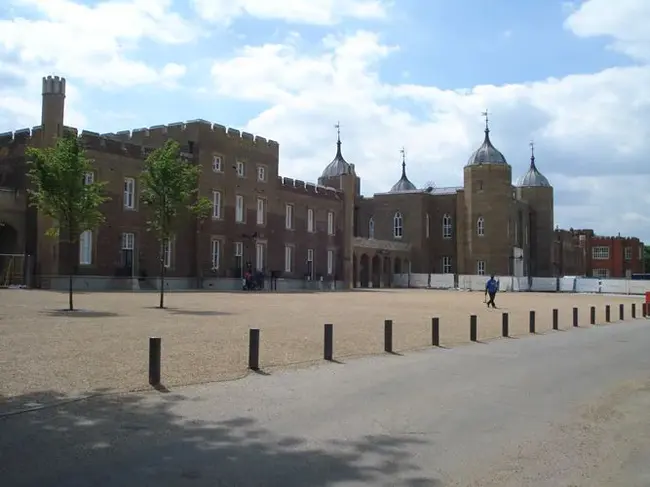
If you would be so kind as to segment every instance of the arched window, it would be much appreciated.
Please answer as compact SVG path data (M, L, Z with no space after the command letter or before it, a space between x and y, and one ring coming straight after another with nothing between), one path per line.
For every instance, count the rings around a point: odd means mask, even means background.
M443 238L446 239L451 239L452 237L452 218L449 214L445 214L442 221L443 227L442 229L443 233Z
M477 235L480 236L484 236L485 228L484 219L483 217L479 217L477 221Z
M370 239L374 239L375 235L375 226L374 219L375 218L371 217L368 224L368 235Z
M403 218L400 212L399 211L395 213L394 218L394 238L402 238L403 236Z

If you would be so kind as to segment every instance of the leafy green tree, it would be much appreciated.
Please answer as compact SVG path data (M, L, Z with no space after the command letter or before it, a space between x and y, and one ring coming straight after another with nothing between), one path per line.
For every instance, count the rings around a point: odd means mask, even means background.
M150 217L148 221L148 229L155 233L160 245L160 300L159 307L164 309L165 259L165 248L170 244L175 230L178 217L185 215L188 210L200 220L207 218L206 210L209 204L206 198L198 197L198 181L200 174L200 167L183 161L181 157L179 144L173 140L168 140L164 145L151 153L146 160L144 169L141 176L141 198L143 202L150 210Z
M95 230L105 219L99 207L109 199L104 193L103 189L105 182L96 182L94 178L86 178L87 173L92 173L92 161L88 159L78 138L72 134L67 134L57 140L53 147L39 148L29 147L26 152L29 166L28 175L32 186L29 190L31 205L36 207L42 214L53 219L53 226L47 230L46 235L57 238L62 242L67 243L68 272L69 310L73 312L73 276L76 265L72 251L74 244L78 244L80 233Z

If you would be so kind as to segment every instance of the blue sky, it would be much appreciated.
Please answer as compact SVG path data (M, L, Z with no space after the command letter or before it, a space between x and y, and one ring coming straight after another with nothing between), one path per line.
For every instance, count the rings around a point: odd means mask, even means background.
M508 157L515 178L527 170L530 139L536 140L539 167L556 188L556 222L563 227L590 227L602 234L628 233L650 240L647 187L650 179L646 156L650 147L650 40L645 32L650 19L650 2L639 0L587 0L572 2L529 0L386 1L382 0L280 0L270 3L259 0L8 0L9 10L0 17L0 132L39 123L40 77L47 74L65 75L69 85L66 124L103 132L202 118L276 139L281 143L281 173L314 181L333 155L336 120L341 120L345 154L362 176L364 194L386 190L399 176L399 148L406 146L409 175L417 186L429 180L442 187L462 184L462 166L482 138L481 111L488 107L492 114L493 143Z

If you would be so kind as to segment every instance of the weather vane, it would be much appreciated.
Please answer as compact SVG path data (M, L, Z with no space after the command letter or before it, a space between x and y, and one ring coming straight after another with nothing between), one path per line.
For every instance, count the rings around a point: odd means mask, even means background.
M529 144L529 145L531 149L531 157L534 158L534 145L535 145L533 140L531 140Z
M337 132L337 136L340 140L340 122L336 121L338 122L333 126L336 128Z
M485 118L486 130L489 130L489 113L487 108L486 110L482 112L482 116L486 117Z
M400 152L402 156L402 161L404 165L405 163L405 149L403 146L400 151Z

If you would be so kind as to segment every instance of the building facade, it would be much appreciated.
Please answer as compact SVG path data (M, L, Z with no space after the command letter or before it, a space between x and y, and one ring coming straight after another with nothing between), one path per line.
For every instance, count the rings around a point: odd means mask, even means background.
M558 245L553 218L553 187L538 169L533 152L528 170L512 184L512 167L492 143L487 118L483 141L465 165L463 185L455 188L417 188L409 181L403 156L401 176L389 191L364 198L360 193L360 179L353 165L345 160L339 135L334 159L324 169L316 184L280 176L278 142L201 120L105 134L77 130L64 125L65 79L49 76L43 79L42 120L39 126L0 135L0 237L0 253L6 270L9 256L30 256L29 274L34 284L45 288L65 286L65 275L75 273L79 288L156 287L162 255L169 287L229 289L239 288L243 268L249 263L269 276L282 278L282 286L295 288L334 285L347 288L391 286L395 273L437 273L553 276L560 272L559 259L568 252ZM74 248L44 235L51 223L28 204L25 150L28 146L49 147L66 131L79 136L94 167L86 177L103 181L110 200L103 205L106 223L93 232L83 232ZM162 245L146 230L147 212L139 202L139 177L148 154L171 137L181 145L183 159L202 168L198 192L213 201L212 217L201 223L188 216L179 219L174 238Z

